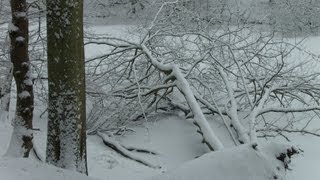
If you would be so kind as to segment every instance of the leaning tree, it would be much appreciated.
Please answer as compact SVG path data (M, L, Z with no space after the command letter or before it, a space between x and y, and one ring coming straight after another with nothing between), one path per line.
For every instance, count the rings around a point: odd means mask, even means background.
M303 112L317 116L320 109L318 102L319 84L317 83L320 74L311 68L316 62L313 55L299 48L299 43L292 43L282 38L273 31L260 31L258 27L245 20L247 15L236 8L229 7L222 15L224 20L215 18L214 14L207 13L205 18L188 6L178 1L163 3L151 21L140 29L140 38L125 39L107 36L96 37L88 37L86 46L98 46L105 49L104 53L86 60L88 79L88 83L93 85L87 90L89 97L95 104L90 113L89 126L89 133L93 134L103 130L110 130L119 124L121 128L127 123L147 116L155 111L170 111L174 109L178 109L185 113L186 118L191 119L197 131L203 138L203 143L211 150L220 150L226 142L222 142L214 130L208 124L209 119L214 119L213 125L223 126L230 137L230 141L236 145L245 143L258 142L257 137L267 137L280 135L286 138L285 132L297 132L318 135L302 126L295 126L295 121L291 118L293 113ZM293 54L298 53L305 55L303 60L297 60ZM103 116L106 109L115 109L111 114ZM115 116L119 120L125 119L116 125L112 120ZM286 115L274 119L275 113L281 113ZM116 104L122 104L121 111L117 110ZM127 117L121 117L128 112L132 112Z

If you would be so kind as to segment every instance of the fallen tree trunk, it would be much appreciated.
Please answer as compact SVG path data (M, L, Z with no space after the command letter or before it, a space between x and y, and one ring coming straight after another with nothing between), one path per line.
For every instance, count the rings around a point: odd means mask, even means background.
M112 149L124 157L139 163L151 168L158 169L162 167L154 165L153 164L139 157L134 154L133 154L127 149L116 141L112 139L107 135L100 132L97 132L97 135L102 138L104 144Z
M224 146L215 134L211 128L202 111L200 106L197 101L193 93L189 84L180 70L178 66L174 65L169 65L163 64L161 63L152 56L152 54L148 48L143 44L141 46L142 50L145 54L153 66L154 66L169 77L174 78L175 80L176 85L179 90L184 96L194 116L194 119L195 123L199 129L203 138L203 141L208 147L211 151L218 150L222 149Z

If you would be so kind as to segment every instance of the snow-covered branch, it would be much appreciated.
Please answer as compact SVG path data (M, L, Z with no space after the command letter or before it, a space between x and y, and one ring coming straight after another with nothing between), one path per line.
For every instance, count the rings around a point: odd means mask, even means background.
M270 94L274 88L275 87L270 87L272 88L266 88L264 92L265 93L261 95L260 100L252 110L249 116L249 125L250 129L249 133L250 137L250 141L255 143L257 142L256 127L256 119L258 115L259 111L261 111L263 107L268 99L270 95Z
M127 149L116 141L112 139L107 135L100 132L97 132L97 135L101 137L103 141L104 144L112 149L118 153L126 158L130 159L144 165L152 168L156 168L157 169L162 167L154 165L153 164L145 160L134 154Z
M242 143L247 143L249 142L249 138L247 133L246 133L247 131L243 126L239 120L238 114L237 109L238 111L238 106L235 98L234 97L234 93L230 83L228 79L227 80L227 76L222 68L223 67L217 67L218 71L221 76L226 87L231 104L230 110L228 111L227 112L231 120L233 126L237 132L239 137L239 141Z
M166 74L170 74L174 76L175 76L176 80L175 82L177 86L180 91L184 96L194 116L194 120L198 125L200 129L199 129L202 133L204 140L204 141L208 146L210 150L218 150L223 148L222 144L211 128L204 115L199 105L194 96L189 84L182 73L181 72L178 66L174 65L165 65L161 63L156 59L153 56L149 49L143 44L142 43L141 47L152 64L161 71L162 71Z
M314 111L318 111L320 110L320 106L312 106L308 107L304 107L298 108L300 107L295 108L291 108L277 107L266 107L260 110L257 114L258 115L260 115L271 112L284 113L288 113L303 112Z

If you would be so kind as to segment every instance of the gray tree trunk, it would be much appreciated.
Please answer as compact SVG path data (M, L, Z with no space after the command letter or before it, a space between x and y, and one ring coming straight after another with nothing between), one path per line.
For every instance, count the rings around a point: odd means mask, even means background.
M48 72L49 94L48 117L48 126L47 145L46 158L47 162L56 166L76 171L87 174L86 139L85 84L84 50L83 37L83 0L53 0L47 2L47 25L48 47Z

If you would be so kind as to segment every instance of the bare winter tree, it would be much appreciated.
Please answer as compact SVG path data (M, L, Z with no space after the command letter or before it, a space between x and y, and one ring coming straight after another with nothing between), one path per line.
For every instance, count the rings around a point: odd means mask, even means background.
M15 116L13 120L13 132L8 152L9 156L10 155L21 157L28 157L33 145L32 142L33 137L32 128L33 111L34 107L33 94L33 84L31 74L31 67L29 58L28 53L28 27L27 4L25 0L11 0L12 21L9 25L9 33L11 42L10 53L10 58L13 65L13 75L16 83L17 93L16 109Z
M214 18L211 14L201 15L178 1L163 3L147 27L142 27L140 32L145 35L140 38L131 40L112 37L96 37L88 38L86 45L104 45L109 52L87 60L89 82L96 85L88 92L91 98L101 99L98 104L104 104L103 98L107 97L119 101L117 98L130 105L123 108L142 109L138 115L129 117L133 120L143 118L153 111L179 109L185 113L186 117L192 119L199 134L203 137L203 141L211 151L223 148L223 144L209 125L207 115L211 114L216 121L223 124L235 145L246 143L258 142L257 137L265 137L274 134L289 131L293 122L287 119L275 120L267 118L263 114L308 112L315 113L319 110L318 101L319 85L316 80L320 74L311 70L305 71L315 62L312 55L305 53L298 48L298 44L291 44L275 34L273 31L265 32L260 31L246 20L246 15L236 9L227 9L223 12L224 20ZM108 122L97 119L96 124L91 120L89 132L93 133L109 126ZM306 55L304 63L295 61L291 54L297 51ZM302 133L308 130L296 126L293 131Z
M57 0L57 1L47 1L47 20L48 52L48 74L49 94L48 117L48 131L46 159L48 163L55 165L59 167L73 170L87 174L86 139L86 118L85 83L84 55L83 36L83 0Z

